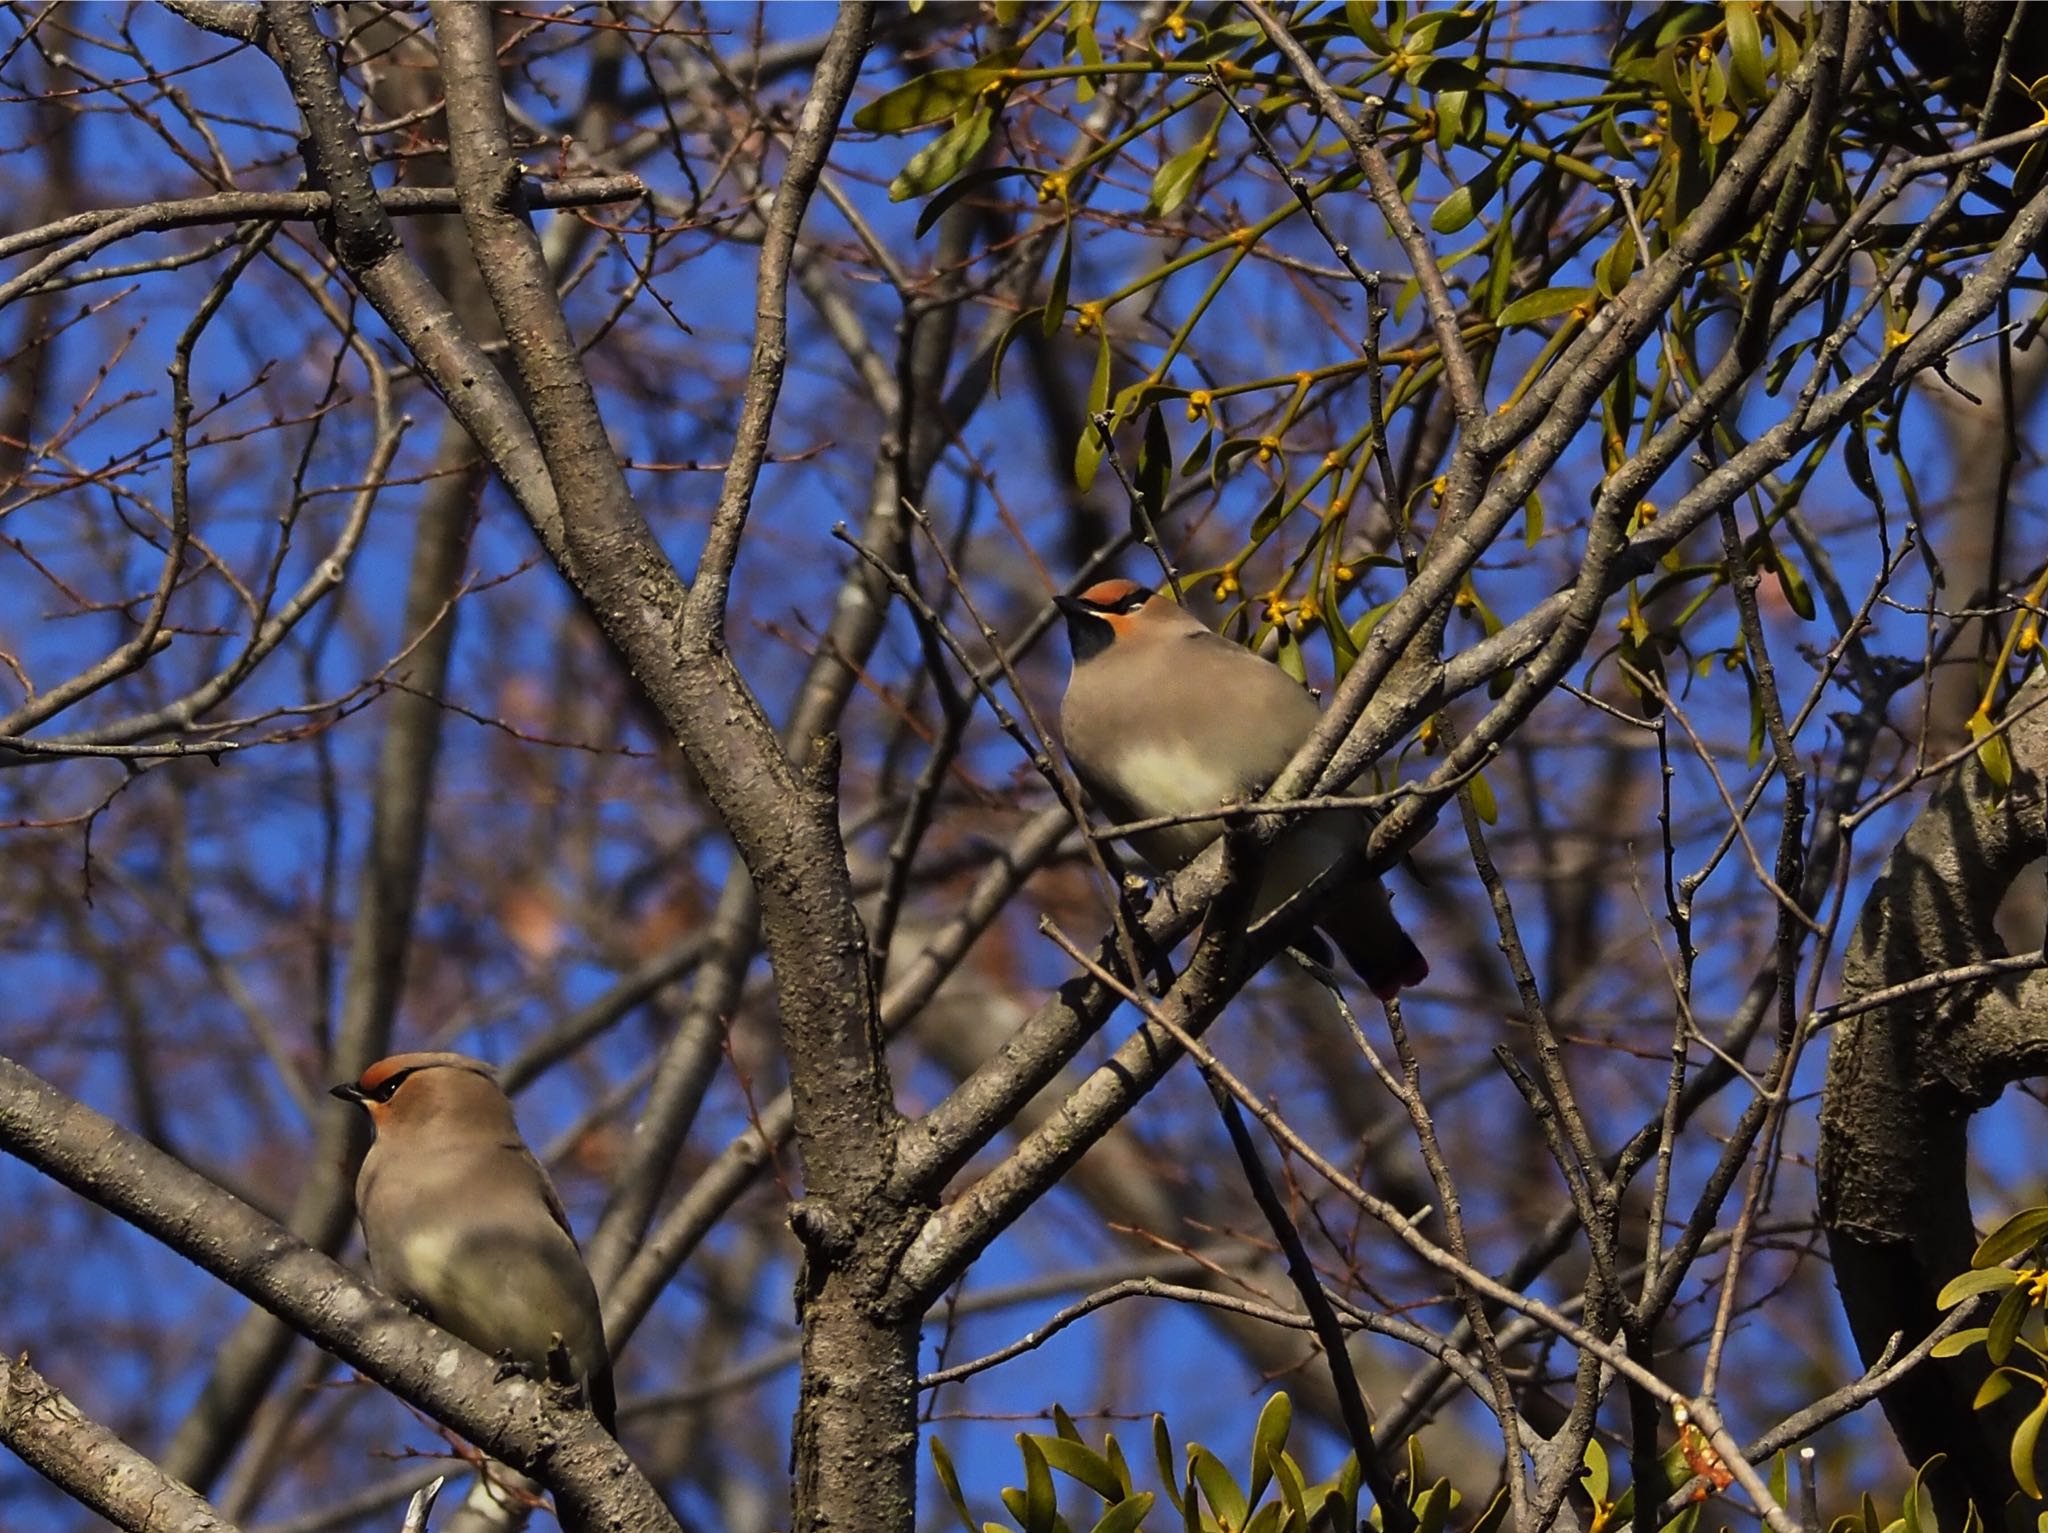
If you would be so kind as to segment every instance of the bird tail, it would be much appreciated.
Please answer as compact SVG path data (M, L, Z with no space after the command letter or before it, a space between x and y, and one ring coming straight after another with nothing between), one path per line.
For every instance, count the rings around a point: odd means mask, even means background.
M1377 879L1364 881L1354 894L1341 895L1316 912L1316 926L1337 946L1358 976L1379 1000L1391 1000L1403 989L1421 984L1429 974L1428 961L1396 918L1386 891Z
M617 1438L615 1385L611 1368L607 1365L587 1378L586 1391L589 1408L606 1432Z

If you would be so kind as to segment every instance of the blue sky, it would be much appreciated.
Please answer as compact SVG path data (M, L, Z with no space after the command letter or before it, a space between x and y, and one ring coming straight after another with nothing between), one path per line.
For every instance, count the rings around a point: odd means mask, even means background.
M186 886L218 957L244 975L308 1072L342 980L317 913L330 866L341 920L368 830L367 782L386 709L373 700L316 736L149 772L114 798L87 845L81 829L12 829L0 951L0 1046L126 1123L136 1108L121 1061L125 1015L141 1018L169 1104L172 1147L281 1207L308 1139L200 958L151 897ZM617 973L597 895L638 914L669 881L707 907L730 863L688 788L658 755L518 515L495 486L484 493L447 698L460 709L603 751L552 748L462 715L449 717L414 975L397 1041L443 1040L500 1061ZM148 1449L168 1436L240 1306L208 1278L0 1158L0 1206L28 1209L33 1238L0 1255L0 1345L48 1350L58 1382ZM303 451L307 486L352 486L370 438L358 373L314 433L336 342L286 274L259 263L195 353L194 400L221 403L194 464L195 516L222 564L260 573L277 549L280 488ZM849 556L829 529L860 518L879 420L811 310L796 300L784 406L738 574L734 646L766 708L780 718ZM1084 1322L972 1389L973 1420L942 1424L984 1516L1017 1470L1009 1412L1168 1409L1176 1431L1239 1462L1265 1382L1190 1311L1142 1299ZM639 464L722 461L751 324L754 252L704 232L676 238L653 279L667 309L641 306L591 360L621 452ZM1072 444L1050 441L1018 349L926 497L942 527L978 515L965 563L978 595L1009 626L1060 568ZM83 490L0 513L0 645L44 684L90 661L130 631L121 612L80 613L25 557L130 602L153 581L157 555L130 534L136 505ZM222 264L219 256L145 283L65 333L46 396L102 411L65 444L83 469L147 454L124 484L163 503L169 364L179 331ZM1604 878L1613 976L1574 997L1581 1085L1610 1133L1632 1126L1659 1089L1670 999L1643 981L1659 928L1655 818L1640 798L1618 806ZM237 716L343 696L393 654L419 490L401 481L382 496L340 601L235 696ZM1358 296L1271 263L1249 265L1197 331L1200 364L1222 382L1356 355ZM142 52L203 96L244 185L290 185L295 119L273 72L153 9L128 17ZM1585 790L1617 748L1641 771L1645 749L1562 697L1536 715L1537 776L1490 772L1526 933L1540 960L1553 941L1526 832L1542 810L1576 823L1590 810ZM1543 485L1547 534L1527 548L1513 528L1476 576L1487 605L1510 620L1569 576L1602 467L1590 432ZM195 175L101 92L85 92L74 173L81 205L198 191ZM1437 1080L1462 1081L1510 1029L1495 977L1456 947L1409 1011ZM1159 249L1112 217L1142 208L1154 166L1209 117L1205 108L1136 146L1077 239L1072 297L1099 297L1159 260ZM974 1269L970 1292L1129 1253L1090 1205L1063 1191L1029 1216ZM1217 1047L1326 1133L1337 1134L1284 995L1266 989L1224 1019ZM196 581L173 649L137 678L64 716L70 729L152 705L219 663L239 620L231 589ZM1842 1365L1833 1308L1811 1304L1797 1327L1751 1324L1736 1336L1735 1363L1758 1387L1757 1430ZM1704 1019L1727 1016L1768 940L1739 854L1704 891L1696 1004ZM1485 1175L1511 1098L1496 1076L1442 1098L1438 1129L1474 1178L1470 1212L1501 1225L1529 1184ZM639 1017L520 1104L529 1138L550 1140L659 1045L658 1028ZM842 140L833 161L866 221L913 265L935 244L911 236L918 205L883 193L926 133ZM1222 1187L1236 1186L1199 1086L1186 1078L1147 1104L1134 1126L1151 1157ZM1878 569L1867 509L1839 462L1826 462L1804 496L1853 602ZM123 782L121 766L75 763L0 774L0 824L78 813ZM638 469L632 483L666 548L688 570L719 483L715 470ZM1987 1114L1977 1137L1990 1200L2036 1197L2039 1115L2018 1098ZM1683 700L1731 786L1747 783L1748 710L1740 678L1714 667ZM1246 471L1173 531L1188 565L1220 562L1242 537L1270 485ZM992 839L1045 796L984 715L963 756L975 786L1010 801L973 831ZM1596 60L1605 7L1556 4L1514 13L1525 57ZM1200 296L1207 270L1168 285L1148 314L1112 310L1121 364L1134 376ZM1943 422L1917 397L1900 414L1899 449L1938 530L1949 475ZM706 1312L698 1273L686 1269L628 1364L650 1388ZM1401 887L1401 910L1484 909L1448 815L1422 853L1434 893ZM844 217L821 204L810 217L876 336L889 337L898 305L860 260ZM1786 695L1802 696L1832 627L1801 622L1767 580L1762 597ZM1681 868L1693 866L1719 827L1712 774L1682 748L1675 761ZM757 1272L741 1324L741 1355L787 1337L789 1271L778 1257ZM311 496L276 571L288 590L325 554L346 499ZM600 252L569 304L591 329L647 252L630 239ZM500 896L513 887L547 895L563 945L539 958L522 948ZM728 1072L711 1095L689 1152L700 1160L747 1126L746 1096ZM1303 429L1303 461L1354 427L1366 404L1357 387L1318 397ZM1059 1306L1048 1300L963 1323L949 1360L999 1345ZM1200 209L1221 228L1285 201L1271 177L1239 175ZM1028 987L1058 982L1065 964L1018 919L999 960ZM849 717L849 778L872 782L890 710L866 697ZM1339 233L1393 272L1400 262L1363 197L1325 205ZM1850 912L1915 800L1911 795L1864 830L1843 901ZM424 468L441 429L438 406L415 390L400 481ZM1869 642L1878 652L1918 655L1924 619L1880 606ZM1 75L0 146L27 143L23 61ZM899 615L873 667L878 685L906 686L917 648ZM580 1229L590 1229L605 1193L595 1169L570 1166L562 1183ZM1697 657L1731 644L1736 617L1722 596L1686 635ZM767 38L819 28L829 7L779 4L757 14ZM1329 252L1298 217L1270 236L1270 252L1326 266ZM2027 464L2016 484L2015 568L2039 556ZM950 1077L906 1052L898 1075L906 1100L929 1102ZM745 1407L779 1427L794 1406L794 1373L782 1373ZM369 1441L426 1440L381 1406L348 1428ZM1750 390L1735 421L1751 434L1782 416L1787 398ZM16 1468L0 1466L0 1493L70 1525ZM333 1487L287 1481L255 1522L316 1502ZM134 240L101 260L196 248L205 231ZM1481 162L1461 149L1422 176L1429 201ZM38 159L0 157L0 193L21 207ZM1064 674L1056 639L1028 683L1048 709ZM1532 332L1504 346L1489 400L1541 344ZM1086 386L1093 344L1074 339L1057 359L1077 390ZM1802 741L1825 781L1833 699ZM1398 589L1380 570L1345 610L1352 618ZM117 278L66 294L57 313L125 291ZM581 62L570 55L540 69L570 100ZM641 168L665 192L683 189L679 167L658 157ZM1811 1104L1795 1114L1787 1151L1811 1154ZM1909 607L1931 594L1916 562L1895 593ZM69 1269L61 1288L25 1280L55 1255ZM1668 504L1694 471L1683 461L1651 495ZM855 95L870 100L900 77L878 66ZM1804 1207L1807 1173L1788 1165L1786 1198ZM1778 809L1773 789L1751 822L1767 839ZM1118 1429L1134 1460L1147 1456L1140 1424ZM726 7L713 17L743 32L757 13ZM301 265L315 258L302 227L286 234ZM1033 127L1057 148L1063 124L1042 113ZM1817 1090L1824 1054L1812 1050L1801 1078ZM389 345L374 315L357 307L364 335ZM1168 410L1179 453L1195 429ZM1091 1060L1131 1026L1120 1016ZM0 314L0 348L21 337Z

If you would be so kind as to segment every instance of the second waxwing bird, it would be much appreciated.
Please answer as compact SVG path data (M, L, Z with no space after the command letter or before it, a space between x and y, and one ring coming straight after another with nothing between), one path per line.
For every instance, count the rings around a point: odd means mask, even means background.
M1102 811L1123 823L1254 800L1268 788L1316 726L1321 712L1312 696L1277 666L1211 630L1174 602L1128 579L1110 579L1055 601L1065 617L1074 666L1059 712L1065 751L1078 778ZM1428 962L1395 917L1379 878L1363 874L1319 896L1313 920L1377 997L1385 999L1427 978ZM1363 812L1306 814L1269 847L1247 925L1257 922L1313 880L1369 832L1371 821ZM1155 870L1170 874L1188 863L1223 832L1220 820L1204 819L1132 833L1128 842Z
M331 1094L364 1107L376 1133L357 1180L357 1209L377 1284L458 1337L542 1379L550 1376L549 1354L559 1343L600 1424L614 1431L615 1401L611 1367L595 1290L551 1181L519 1134L511 1104L488 1065L458 1053L427 1052L393 1055L370 1066L357 1081L333 1087Z

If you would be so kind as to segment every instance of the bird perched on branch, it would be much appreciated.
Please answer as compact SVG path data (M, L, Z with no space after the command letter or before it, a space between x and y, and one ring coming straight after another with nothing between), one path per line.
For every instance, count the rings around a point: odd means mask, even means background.
M1318 724L1320 709L1306 690L1273 664L1212 631L1174 602L1133 581L1111 578L1055 602L1065 617L1074 666L1059 712L1065 750L1077 776L1097 805L1120 823L1199 812L1261 796ZM1318 896L1313 920L1375 994L1384 1000L1427 978L1428 963L1396 918L1381 880L1361 872ZM1274 911L1367 835L1373 822L1363 810L1307 813L1269 847L1247 925ZM1127 841L1155 870L1170 874L1188 863L1223 832L1220 820L1202 819L1132 832Z
M615 1430L615 1394L597 1296L553 1185L518 1133L511 1104L488 1064L460 1054L428 1052L393 1055L370 1066L357 1081L332 1088L331 1094L364 1107L376 1133L357 1180L357 1208L377 1283L446 1330L540 1379L553 1376L551 1353L566 1355L570 1379L584 1388L590 1408L607 1431Z

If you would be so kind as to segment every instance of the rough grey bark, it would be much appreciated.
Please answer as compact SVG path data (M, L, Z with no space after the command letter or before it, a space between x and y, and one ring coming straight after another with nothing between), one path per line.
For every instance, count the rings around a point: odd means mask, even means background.
M686 753L753 877L780 1004L807 1195L793 1219L807 1250L797 1300L805 1321L804 1391L794 1435L796 1527L907 1526L914 1514L915 1382L919 1319L878 1302L916 1213L887 1192L896 1120L867 954L838 825L836 750L826 744L801 765L790 759L727 653L723 635L726 593L766 446L786 359L786 287L796 232L867 44L867 6L843 5L802 115L763 243L754 346L732 458L695 579L686 590L627 490L540 252L517 201L517 182L487 14L447 4L433 7L447 92L451 150L467 223L504 330L560 511L559 565ZM327 66L301 47L297 71L318 102L335 93ZM330 141L347 129L329 115Z
M2048 1070L2048 973L2034 971L1911 994L1847 1018L1836 1025L1821 1113L1819 1204L1844 1305L1862 1355L1873 1360L1898 1333L1909 1347L1935 1324L1934 1295L1967 1264L1975 1243L1967 1192L1967 1122L2012 1082ZM2036 680L2016 696L2008 741L2015 766L2010 789L1999 799L1975 756L1948 774L1891 854L1859 917L1843 961L1842 1005L1912 980L2007 954L1993 921L2012 880L2048 850L2048 687ZM1881 1398L1899 1442L1912 1463L1946 1452L1953 1472L1936 1483L1951 1512L1965 1493L1989 1516L2015 1489L2005 1455L2013 1420L1970 1408L1987 1369L1980 1349L1913 1372Z
M0 1350L0 1443L74 1498L129 1533L236 1533L236 1528L188 1486L177 1481L103 1425L92 1420L28 1364L26 1353L14 1360Z
M1928 397L1943 421L1952 478L1944 500L1947 508L1934 535L1949 602L1956 606L1988 605L1993 593L2024 577L2023 562L2035 552L2017 517L2020 480L2027 471L2018 423L2028 420L2048 378L2048 349L2037 347L2012 353L2006 381L1992 367L1973 367L1967 381L1979 402L1949 391L1932 391ZM1981 619L1965 622L1932 680L1923 728L1930 756L1945 755L1969 740L1968 723L1981 691L1980 665L1996 654L1997 640Z

